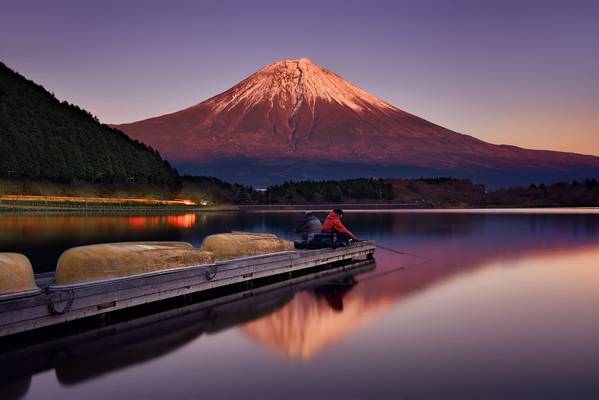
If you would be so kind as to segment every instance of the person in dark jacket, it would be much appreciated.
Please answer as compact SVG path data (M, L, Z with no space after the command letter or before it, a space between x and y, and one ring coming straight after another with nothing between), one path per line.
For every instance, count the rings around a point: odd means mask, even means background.
M304 217L300 225L296 228L295 232L301 235L302 240L307 240L310 234L322 233L322 222L310 211L307 211L304 215Z
M349 242L350 239L357 241L357 237L350 231L346 228L342 222L343 211L340 209L336 209L329 213L323 225L323 232L328 233L336 233L337 239L342 242Z

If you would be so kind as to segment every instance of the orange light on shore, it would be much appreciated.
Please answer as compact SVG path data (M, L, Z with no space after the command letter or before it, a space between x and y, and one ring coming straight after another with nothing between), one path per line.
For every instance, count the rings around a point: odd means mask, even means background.
M177 202L180 204L193 206L191 205L196 205L196 204L193 200L187 199L176 199L171 202Z
M0 195L0 201L26 201L51 202L91 203L138 203L152 205L176 205L193 206L197 205L193 200L187 199L161 200L157 199L137 198L124 198L102 197L87 197L65 196L46 196L24 195Z

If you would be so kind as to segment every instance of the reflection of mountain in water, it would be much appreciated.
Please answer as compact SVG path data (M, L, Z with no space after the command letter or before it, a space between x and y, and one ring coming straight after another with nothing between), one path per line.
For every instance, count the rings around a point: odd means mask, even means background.
M445 274L427 267L420 269L408 269L399 274L391 274L383 276L373 276L369 279L367 274L345 293L326 296L326 291L339 290L333 285L324 286L319 292L304 292L296 294L293 300L266 317L248 322L241 327L242 331L260 343L287 357L309 359L370 323L402 299L442 279L453 275L456 271L449 271ZM376 275L384 272L377 269Z
M596 238L599 234L594 225L584 223L579 216L574 216L575 228L564 230L563 225L548 221L544 218L530 218L528 229L537 230L538 235L530 235L530 230L507 225L505 230L497 229L488 230L488 223L494 223L492 215L442 215L445 225L451 219L452 230L434 228L442 225L422 223L423 219L408 216L393 228L401 232L417 232L405 242L400 241L397 246L401 248L408 248L414 253L427 256L430 261L407 255L402 256L380 249L376 252L377 268L375 273L357 277L357 283L342 298L343 310L338 310L324 297L308 292L298 294L288 304L264 318L247 323L240 329L258 342L288 357L308 359L355 332L404 299L461 274L471 272L497 261L504 261L537 255L575 251L582 247L597 246ZM586 229L586 236L573 235L571 230ZM401 266L408 267L400 273L391 273ZM418 235L419 230L427 240L419 240ZM424 217L434 220L439 216L430 215ZM544 232L554 232L554 235L543 235ZM432 229L436 234L431 236L428 229ZM421 221L420 227L415 227L416 221ZM378 221L375 214L374 224L385 221ZM505 215L501 218L512 219Z
M354 296L348 283L340 282L336 284L349 290L348 294L335 292L339 290L334 284L321 288L319 292L304 292L296 294L292 301L270 315L260 319L249 322L241 327L244 332L257 341L288 357L295 358L309 359L324 349L338 342L348 335L366 324L390 306L393 302L382 300L373 303L361 296Z

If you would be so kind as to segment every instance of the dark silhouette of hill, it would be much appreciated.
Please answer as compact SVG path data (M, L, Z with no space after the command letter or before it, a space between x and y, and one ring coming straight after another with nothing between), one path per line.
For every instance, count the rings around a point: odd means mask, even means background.
M178 175L157 151L100 122L88 112L65 101L61 102L41 86L29 80L0 63L0 177L34 180L48 180L62 182L74 182L79 181L105 183L112 183L132 181L174 187L179 184Z

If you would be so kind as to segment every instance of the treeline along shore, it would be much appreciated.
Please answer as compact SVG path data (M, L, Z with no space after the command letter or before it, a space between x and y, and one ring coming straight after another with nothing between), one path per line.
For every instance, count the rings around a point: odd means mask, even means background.
M306 206L326 208L330 205L342 205L348 208L439 208L589 207L599 207L599 183L595 178L569 182L558 182L550 185L532 184L528 186L487 190L485 186L468 180L445 177L437 178L393 179L362 179L288 182L262 189L225 182L213 177L182 176L177 191L140 184L118 187L96 184L72 184L45 182L14 182L0 181L0 209L135 209L144 208L150 210L234 210L238 208L249 210L288 209L300 209Z
M540 184L531 184L526 187L505 188L489 190L482 184L477 184L465 179L457 179L448 177L403 179L362 179L288 182L263 189L256 189L249 186L228 183L212 177L198 177L184 176L182 194L187 192L190 196L199 195L213 203L262 206L272 205L280 208L285 205L362 204L374 209L384 205L407 208L469 208L518 207L592 207L599 206L599 184L595 178L569 182L559 182L548 185Z

